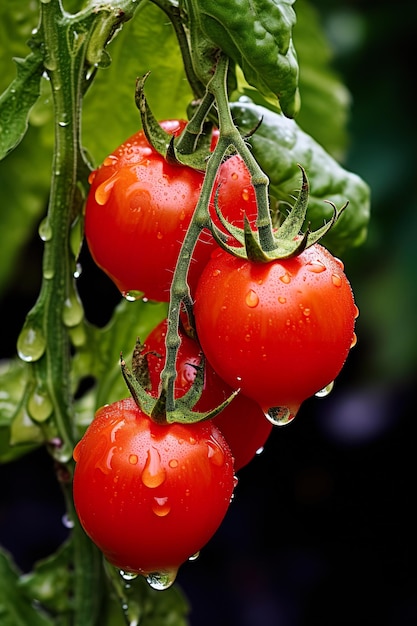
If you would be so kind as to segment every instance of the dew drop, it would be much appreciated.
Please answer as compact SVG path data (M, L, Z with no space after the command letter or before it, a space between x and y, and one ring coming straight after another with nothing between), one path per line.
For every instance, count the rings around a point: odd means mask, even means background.
M170 467L174 469L174 468L178 467L178 460L176 459L171 459L168 464L169 466Z
M109 198L112 190L119 177L119 173L115 173L108 179L102 183L98 186L95 192L95 199L98 205L105 205Z
M144 292L131 290L129 291L124 291L123 290L122 295L127 301L132 302L138 301L138 300L142 298Z
M138 575L137 573L123 570L119 570L119 573L122 578L126 581L130 581L136 579Z
M289 273L287 272L278 278L285 284L289 284L291 281L291 277Z
M332 281L333 285L337 287L341 287L342 283L342 279L341 279L340 275L336 274L332 274Z
M212 276L215 277L217 276L220 275L221 271L219 269L215 269L214 271L213 269Z
M211 463L219 467L223 465L224 461L224 454L222 450L218 444L215 440L211 440L207 442L208 450L208 457Z
M157 449L151 446L147 454L147 458L142 475L142 481L144 485L150 488L155 488L161 485L166 480L166 470L162 467L160 455Z
M47 267L44 267L42 273L44 279L47 280L51 280L54 276L55 275L55 271L53 267L51 266Z
M42 330L31 324L26 324L21 331L17 341L17 349L18 355L24 362L33 362L39 360L45 352L46 346L46 340Z
M268 409L265 413L266 418L275 426L283 426L289 423L295 418L296 412L291 411L288 407L281 407L272 407Z
M251 308L255 308L258 304L259 302L259 298L256 292L252 290L249 290L247 294L245 299L247 306Z
M308 308L303 308L302 312L305 317L309 317L311 313L311 310Z
M356 333L353 333L352 341L350 345L350 348L353 348L357 343L357 337Z
M150 573L146 576L146 580L150 587L156 590L165 590L172 586L176 579L178 571L178 569L173 569L163 572L154 572Z
M75 526L73 519L67 514L69 513L65 513L62 517L62 523L65 528L70 529L74 528L74 524Z
M49 395L45 389L38 387L34 391L30 396L28 400L27 408L31 418L37 422L43 422L47 420L51 415L53 411L53 405Z
M286 299L285 297L281 296L278 297L278 302L282 304L285 304L287 300Z
M325 387L314 394L316 398L322 398L328 396L332 390L334 386L334 381L332 381L332 382L325 386Z
M248 189L246 189L246 188L242 190L242 195L241 193L242 198L244 201L248 201L250 197L250 195Z
M359 310L357 306L355 304L354 307L354 319L357 319L359 316Z
M71 296L66 299L64 303L64 307L62 313L62 319L65 326L70 327L74 327L78 325L82 320L84 315L83 307L80 300L74 292Z
M82 273L82 267L80 263L77 263L75 269L73 273L74 278L76 279L80 278L80 277Z
M170 510L171 510L171 506L168 501L168 497L154 497L152 505L152 511L159 517L164 517L169 514Z
M52 239L52 229L49 222L48 218L44 218L40 224L38 229L38 233L42 241L46 242Z
M238 178L238 174L235 172L234 171L231 175L232 180L237 180Z
M313 273L321 273L326 270L326 267L321 261L317 260L317 261L309 263L306 267L307 267L307 270Z
M128 459L130 464L132 465L136 465L138 462L138 456L135 454L130 454Z
M199 551L194 554L190 556L188 560L190 561L194 561L198 559L200 555L200 551Z
M264 449L263 445L262 447L258 448L255 453L256 456L258 456L262 454L264 450Z
M118 158L117 156L112 154L112 155L107 156L103 161L103 166L110 166L115 164L118 162Z

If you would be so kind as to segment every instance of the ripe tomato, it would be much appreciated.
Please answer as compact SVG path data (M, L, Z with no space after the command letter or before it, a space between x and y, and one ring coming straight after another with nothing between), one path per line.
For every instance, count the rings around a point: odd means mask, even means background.
M354 325L358 312L342 263L321 245L315 244L294 258L263 263L257 263L237 258L223 251L214 254L202 273L196 292L194 309L197 333L204 353L216 372L233 388L240 387L243 393L258 402L264 411L278 416L283 412L269 410L278 406L290 409L290 417L295 415L301 403L330 384L339 373L355 340Z
M81 525L92 540L102 551L110 563L128 573L167 575L172 583L180 565L199 551L210 539L221 523L228 509L235 483L232 455L224 437L211 421L188 425L160 425L155 423L140 410L131 397L100 408L85 434L74 450L75 469L73 488L74 503Z
M186 166L168 163L147 141L143 131L139 131L127 140L105 159L102 165L90 175L90 188L85 209L85 235L91 255L97 265L109 276L124 295L140 292L148 299L168 302L173 274L183 240L198 201L205 174ZM252 222L256 217L257 209L254 189L250 183L250 175L240 156L234 155L221 166L215 187L218 191L218 204L224 214L233 224L242 225L244 211ZM210 233L203 230L195 247L189 270L188 281L192 291L213 249L217 247ZM166 120L160 123L167 132L178 135L187 123L183 120ZM214 203L210 209L214 217Z
M272 429L272 424L267 419L257 403L239 393L228 406L219 414L212 419L224 435L231 449L234 459L234 466L236 472L250 462L258 451L264 446ZM180 330L181 342L177 357L177 376L175 386L176 397L180 397L187 392L196 376L195 366L201 365L201 349L197 342L192 339ZM167 320L163 320L149 335L144 344L144 349L147 353L151 386L156 395L160 379L160 374L164 366L166 350L165 343ZM219 405L233 393L233 389L219 377L210 364L206 362L205 369L205 382L202 394L194 410L203 412L214 408Z

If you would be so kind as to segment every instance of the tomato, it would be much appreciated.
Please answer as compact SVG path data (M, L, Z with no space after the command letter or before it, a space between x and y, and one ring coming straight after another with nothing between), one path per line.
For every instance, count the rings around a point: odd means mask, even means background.
M223 411L213 418L214 422L224 435L231 449L234 459L234 466L236 472L250 462L258 451L263 448L272 429L272 424L267 419L257 403L239 393ZM196 375L196 366L201 365L201 352L200 345L180 330L181 344L178 352L176 365L177 375L175 386L176 397L181 397L190 387ZM144 343L144 349L147 354L151 387L156 396L160 380L160 374L164 366L166 353L165 340L167 325L167 320L163 320L149 335ZM207 411L219 405L233 393L233 389L219 377L210 364L205 363L205 380L202 395L193 410L202 412Z
M83 437L74 449L75 469L73 487L74 504L81 524L87 534L102 551L110 563L127 573L167 577L172 583L180 565L199 551L215 533L227 512L235 484L233 461L230 449L217 427L210 421L189 425L161 425L155 423L141 411L131 397L100 408Z
M90 188L85 207L85 230L86 240L93 260L112 280L124 295L134 297L140 292L148 299L160 301L169 301L171 283L181 245L198 201L205 173L182 165L168 163L147 141L143 131L139 131L117 148L90 176ZM236 154L222 164L213 192L218 189L218 203L221 210L232 223L242 225L244 211L252 222L256 217L257 212L255 192L250 182L250 175L241 157ZM203 229L194 250L188 276L189 286L193 290L202 269L217 246L209 232ZM160 125L169 133L178 135L187 123L183 120L165 120ZM219 225L212 202L210 211Z
M303 401L331 384L339 373L355 340L354 327L358 312L350 285L344 271L342 263L320 244L315 244L293 258L260 263L240 259L222 251L215 253L205 268L197 286L194 310L197 333L202 349L215 371L232 387L241 389L242 393L258 402L264 411L277 420L288 412L277 408L289 409L288 419L294 416Z

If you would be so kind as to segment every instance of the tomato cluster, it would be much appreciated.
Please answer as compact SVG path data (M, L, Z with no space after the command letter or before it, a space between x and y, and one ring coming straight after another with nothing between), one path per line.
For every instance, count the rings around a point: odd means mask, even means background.
M317 242L291 258L259 262L236 256L218 246L209 229L200 232L186 278L193 298L194 334L178 324L180 343L176 358L175 399L186 398L200 370L205 372L201 392L192 409L202 415L219 406L239 390L235 398L216 416L191 423L160 423L147 415L136 396L101 408L75 449L74 502L81 524L109 561L127 574L144 574L154 586L167 587L174 579L179 566L198 552L216 531L227 512L236 482L236 474L265 446L273 425L287 423L294 417L303 401L333 384L355 342L355 322L358 312L342 263ZM90 177L91 187L85 209L85 233L91 255L126 297L141 296L163 302L169 301L174 272L183 241L194 214L204 179L204 173L165 159L149 143L141 130L119 147ZM242 228L245 214L253 228L257 213L256 198L248 170L239 155L228 157L219 169L208 209L212 221L221 229L214 203L229 222ZM141 345L142 364L146 362L146 391L152 399L160 397L161 377L166 361L166 339L169 320L162 320ZM179 134L187 124L180 119L160 123L169 134Z

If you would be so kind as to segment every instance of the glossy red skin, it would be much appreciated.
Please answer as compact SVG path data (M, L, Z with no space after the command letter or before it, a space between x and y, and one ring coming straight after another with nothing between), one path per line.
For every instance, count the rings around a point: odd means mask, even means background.
M158 301L169 301L171 282L182 242L198 201L205 173L185 166L170 164L148 144L143 131L139 131L116 149L90 177L90 187L85 210L85 235L91 255L95 262L113 281L122 293L142 292L146 298ZM225 216L235 224L242 225L244 211L253 222L257 212L254 188L250 185L250 175L240 156L235 155L221 166L215 187L218 191L218 203ZM189 286L193 290L201 272L216 245L209 231L203 230L194 250L188 276ZM183 120L165 120L160 125L168 132L178 135L187 123ZM214 204L211 210L214 217Z
M340 261L336 259L321 245L315 244L296 257L263 264L240 259L222 251L214 255L204 270L197 287L194 310L197 332L203 351L216 372L232 387L239 386L244 394L258 402L266 412L272 407L288 407L294 415L303 401L331 383L339 373L355 340L354 327L358 311L355 305L351 288Z
M176 572L179 566L203 547L217 530L228 509L235 483L232 454L223 436L213 423L207 422L190 425L157 425L141 412L132 399L128 398L99 409L84 436L74 449L75 468L73 488L74 503L81 525L92 540L102 551L109 562L126 572L143 574Z
M213 422L221 430L227 441L233 454L235 471L239 470L250 462L259 450L263 448L270 434L273 427L266 417L257 403L239 393L223 411L213 418ZM195 366L201 365L201 350L198 343L180 330L181 344L178 352L176 365L177 371L175 390L176 397L181 397L190 387L196 375ZM145 351L150 351L147 357L149 366L151 386L156 396L160 379L160 374L163 368L166 354L165 341L167 321L163 320L149 335L144 344ZM197 411L204 412L217 407L233 393L233 389L219 377L210 364L206 362L204 387L201 397L193 409Z

